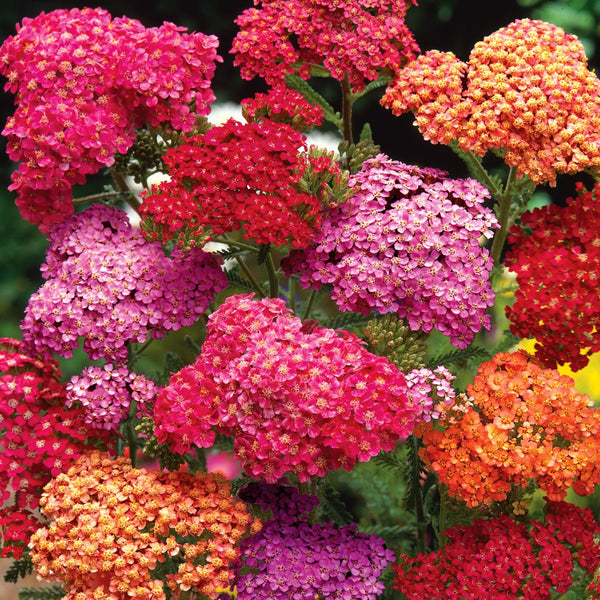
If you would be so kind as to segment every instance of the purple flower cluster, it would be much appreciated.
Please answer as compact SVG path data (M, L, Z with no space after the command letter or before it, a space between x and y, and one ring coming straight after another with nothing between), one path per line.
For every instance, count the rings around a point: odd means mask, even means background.
M153 381L140 374L129 371L125 366L115 367L109 363L103 367L93 366L86 367L80 376L73 376L66 386L66 399L65 406L81 405L83 409L85 422L106 430L118 430L120 422L128 416L132 402L135 403L137 417L150 416L151 404L158 392L158 388Z
M374 310L381 313L394 312L407 319L412 330L430 331L434 328L448 336L454 345L464 348L472 341L474 334L491 323L485 309L493 305L494 297L489 281L489 272L493 266L487 250L480 247L480 236L490 238L497 223L494 213L482 204L490 193L474 179L449 179L444 171L404 164L382 154L364 163L362 170L351 178L349 184L355 191L352 197L326 215L314 244L307 249L293 250L282 265L287 274L300 273L301 284L306 288L332 284L332 297L340 309L368 314Z
M21 326L24 342L42 356L49 356L52 351L69 358L82 336L84 350L91 360L103 358L112 363L122 363L127 357L127 342L144 342L149 332L153 338L163 337L166 331L193 324L207 308L214 295L226 287L227 281L218 258L195 247L186 254L176 248L168 258L158 242L147 242L140 231L132 227L124 211L96 204L64 222L53 226L48 234L49 246L42 272L47 281L31 297Z
M269 506L273 511L274 517L264 522L261 532L243 540L241 548L241 561L244 568L238 569L234 583L238 593L238 600L281 599L308 600L333 598L347 600L373 600L384 590L384 583L378 580L383 571L394 558L393 552L385 548L383 540L375 536L358 532L355 524L339 528L330 523L319 523L311 524L306 521L306 513L314 503L310 497L287 491L293 488L280 488L283 492L278 491L276 486L255 483L249 495L240 495L245 501L260 500L261 508L265 509L265 500L282 500L285 505ZM294 501L299 501L295 511Z

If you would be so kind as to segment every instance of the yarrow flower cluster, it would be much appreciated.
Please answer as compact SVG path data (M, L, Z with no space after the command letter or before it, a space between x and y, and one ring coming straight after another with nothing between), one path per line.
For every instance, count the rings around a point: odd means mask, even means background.
M234 21L240 28L233 42L234 65L241 67L241 77L251 79L258 75L272 85L280 84L286 75L296 72L306 80L311 76L311 65L323 65L334 79L342 81L346 78L354 91L363 91L368 81L376 80L380 74L397 71L403 63L412 58L419 48L405 23L406 13L413 0L369 0L368 5L350 0L257 0L254 7L246 10Z
M22 557L32 534L38 529L41 523L37 514L13 505L4 507L0 509L0 542L1 546L0 555L3 558L11 557L17 560Z
M514 304L506 309L512 333L524 338L535 338L535 355L548 367L567 364L575 371L586 366L591 355L600 350L600 308L598 302L598 290L600 274L600 184L589 190L578 184L578 197L567 199L566 206L560 207L554 204L526 212L521 217L521 226L513 227L508 238L509 247L504 264L517 275L518 286Z
M355 524L339 528L330 523L308 523L305 510L310 508L311 497L289 492L290 488L260 484L251 484L241 492L241 497L248 502L258 502L264 510L272 509L274 517L264 522L261 532L247 538L242 542L241 559L234 582L239 600L257 600L261 599L286 600L290 598L309 600L316 598L343 598L349 600L374 600L383 591L384 583L378 580L384 569L394 558L393 552L385 548L383 540L375 536L358 532ZM280 497L285 506L272 505Z
M207 115L214 96L210 84L218 58L216 51L218 38L198 33L183 33L187 30L168 22L157 28L144 28L140 22L125 17L112 19L105 10L85 8L42 13L37 17L24 19L16 35L7 39L0 49L0 71L8 80L5 88L15 94L17 107L2 133L8 138L8 154L13 161L21 161L10 188L18 192L17 203L24 218L38 225L44 233L52 223L61 221L73 214L72 187L85 181L85 177L113 164L115 153L125 153L135 140L137 128L167 124L181 131L191 131L196 117L189 105L193 102L197 115Z
M424 367L411 370L405 377L409 391L409 395L420 404L421 410L421 421L428 422L439 417L441 412L435 407L439 404L449 406L451 406L454 402L456 395L451 383L456 378L445 366L439 366L434 370Z
M548 502L545 522L531 521L529 526L515 521L504 515L487 520L477 519L472 525L447 529L444 534L448 541L443 549L427 554L419 554L415 557L401 556L397 565L393 566L396 576L394 587L399 590L410 600L433 598L440 600L479 600L486 598L513 600L524 598L528 600L549 600L552 589L564 594L572 586L575 561L591 576L600 561L598 542L600 529L591 511L565 502Z
M444 171L407 165L381 154L364 162L362 170L350 178L349 185L354 191L348 199L325 216L314 243L305 250L292 252L281 265L287 274L299 273L302 286L318 289L327 284L333 285L332 298L340 309L368 314L374 310L381 313L394 312L407 319L412 330L430 331L436 329L449 337L452 344L465 348L481 328L490 326L490 317L484 313L495 301L489 280L489 272L493 266L487 249L480 247L480 236L490 237L497 222L492 212L482 204L489 194L483 186L473 179L449 179Z
M127 458L112 458L98 452L83 456L65 473L58 476L46 486L41 502L42 513L52 522L32 535L30 546L32 561L39 575L48 580L64 581L67 587L66 600L166 600L165 583L174 599L189 589L215 599L219 589L228 585L231 575L231 564L240 554L235 545L245 533L260 529L260 523L253 520L244 504L233 500L228 483L221 477L203 473L169 472L132 468Z
M2 451L0 455L0 498L4 503L14 492L16 505L23 509L35 509L38 505L42 487L53 477L62 472L87 448L87 444L97 442L110 447L114 445L104 433L85 423L81 409L65 409L65 388L60 382L61 374L56 361L41 358L28 352L21 341L2 337L0 341L0 435L2 439Z
M118 431L120 423L129 415L132 405L135 409L135 416L139 418L150 415L153 401L159 390L158 386L151 380L142 375L130 371L124 366L116 367L111 363L107 363L104 367L92 366L86 367L80 376L74 375L66 385L66 398L65 407L78 406L83 407L84 417L85 422L95 427L114 431Z
M590 495L600 480L600 469L597 458L600 451L600 410L594 408L588 396L578 393L571 378L555 370L542 368L533 358L521 352L497 354L493 359L480 365L473 383L467 387L468 398L459 399L452 407L441 407L440 427L424 427L422 457L447 487L450 494L464 501L470 506L504 500L513 486L526 488L533 479L551 500L563 500L569 487L581 495Z
M127 359L127 342L144 342L149 333L153 338L163 337L165 332L193 324L207 308L214 295L226 287L227 281L218 258L195 247L186 254L176 248L168 258L158 242L147 242L140 231L132 227L123 211L96 203L86 210L51 228L48 238L50 244L42 270L47 282L30 298L21 327L25 343L44 356L54 351L63 356L70 356L82 337L84 350L91 359L104 358L117 364Z
M531 19L520 19L497 31L475 45L466 64L449 52L430 51L418 57L398 72L380 102L396 115L411 111L415 114L415 123L424 137L435 143L449 144L451 140L456 140L460 148L482 156L491 149L505 149L503 159L510 167L516 167L518 176L527 175L535 182L555 184L557 173L576 173L600 163L600 81L588 67L584 47L578 39L555 25Z
M299 131L308 131L322 124L324 117L323 109L309 102L298 92L282 86L272 88L266 93L258 93L252 98L247 98L241 102L243 116L248 122L269 119L273 121L287 123Z
M167 151L164 159L170 178L145 195L140 211L145 220L146 229L160 239L185 239L187 230L192 230L197 236L209 228L211 233L220 234L244 228L244 237L253 239L260 244L291 245L301 247L308 244L320 222L321 189L315 194L306 192L299 183L309 164L305 137L290 125L265 118L259 122L244 123L231 119L221 125L212 127L205 134L190 138L184 143ZM339 172L330 160L330 169Z
M234 437L234 450L249 475L274 483L287 471L296 473L300 481L308 481L313 474L322 477L329 471L343 467L349 471L357 460L366 461L383 450L393 450L396 440L409 436L424 407L411 400L403 373L385 359L369 353L357 337L347 332L322 328L306 329L301 320L293 316L281 299L253 300L250 294L229 297L209 318L208 331L201 353L196 362L176 373L157 398L154 417L159 442L168 442L174 452L185 453L193 445L211 446L217 432Z

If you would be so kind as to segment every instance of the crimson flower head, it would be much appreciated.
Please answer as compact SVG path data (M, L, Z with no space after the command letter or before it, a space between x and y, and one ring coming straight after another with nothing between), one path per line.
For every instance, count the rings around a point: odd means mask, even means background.
M249 475L274 483L287 472L296 473L300 481L308 481L311 476L324 477L328 470L351 469L357 460L365 462L382 451L394 449L396 440L408 437L426 409L420 394L410 392L404 375L385 358L368 352L359 338L347 332L317 327L304 332L302 320L293 316L281 299L254 300L250 294L229 297L209 318L208 333L197 361L175 374L157 398L154 416L158 441L168 443L173 451L184 454L193 446L206 447L213 445L215 432L234 437L234 450Z
M557 173L577 173L589 167L600 167L600 81L588 67L583 45L577 38L554 25L537 20L520 19L493 33L475 45L466 64L450 52L430 51L418 57L396 73L380 103L397 115L412 111L420 132L433 143L448 144L455 139L461 149L483 156L489 150L503 150L505 163L516 168L519 176L528 175L533 182L555 184Z
M304 246L310 242L319 223L324 190L309 194L301 184L301 179L307 170L323 168L320 162L316 162L307 148L305 137L287 123L264 118L256 122L243 123L232 119L221 125L212 127L204 134L190 138L184 143L167 151L164 159L170 178L145 195L140 211L144 218L144 226L150 234L163 240L175 239L181 242L191 235L199 235L207 230L211 233L220 234L244 228L244 238L250 238L261 244ZM339 168L332 160L328 160L326 167L334 176L341 173ZM255 115L259 105L258 101L246 104L247 110Z
M166 124L178 130L190 131L197 116L189 109L192 102L198 115L206 115L214 98L210 85L218 57L216 53L217 38L199 33L186 33L184 29L168 22L157 28L144 28L140 22L125 17L113 19L104 9L83 8L42 13L37 17L24 19L16 35L8 38L0 49L0 72L8 79L5 88L15 94L16 109L2 133L8 138L8 154L11 159L21 163L13 175L11 189L18 192L17 203L24 218L37 225L44 233L52 223L63 220L72 214L72 186L85 182L86 176L112 165L116 154L124 154L136 139L136 128Z
M353 0L256 0L254 8L247 9L235 20L240 29L234 40L231 52L235 55L234 64L241 67L242 78L251 79L258 75L272 85L280 83L286 74L297 72L302 78L309 79L312 65L323 65L332 77L340 81L347 78L354 91L362 91L368 82L377 79L382 73L395 71L419 49L405 22L406 11L416 1L410 0L371 0L367 3Z
M598 303L598 290L600 274L600 183L590 191L578 184L578 197L568 199L565 206L549 205L524 213L521 218L521 226L514 226L508 239L509 245L505 265L517 275L518 288L514 304L506 309L512 333L523 338L536 339L535 354L548 367L567 364L575 371L586 366L591 355L600 350L600 307Z

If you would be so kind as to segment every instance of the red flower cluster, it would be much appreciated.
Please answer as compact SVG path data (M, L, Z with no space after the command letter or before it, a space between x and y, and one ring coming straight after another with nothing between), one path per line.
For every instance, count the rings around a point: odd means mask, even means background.
M549 600L551 589L565 594L573 582L573 572L576 561L591 577L600 560L598 537L600 529L591 511L565 502L549 502L545 522L532 521L528 527L503 516L486 521L479 519L469 526L447 529L444 534L448 541L442 550L414 557L402 556L398 564L392 568L396 573L395 588L401 590L409 600L422 600L429 597L438 600L517 600L524 598L528 600Z
M209 318L208 333L197 361L173 376L156 401L154 420L159 441L166 442L178 453L189 452L192 445L207 447L213 443L216 432L235 437L234 449L248 474L274 483L288 471L296 473L301 482L315 475L323 478L329 470L352 468L356 461L367 461L381 451L394 449L396 440L409 436L425 409L409 392L403 374L383 357L369 353L358 338L349 333L322 328L308 330L299 318L295 318L280 299L253 300L248 294L229 297Z
M527 487L531 480L536 480L539 488L545 491L551 500L563 500L569 487L581 495L590 495L600 480L600 409L594 409L589 397L578 393L573 386L572 379L551 369L544 369L524 353L498 353L492 360L481 365L472 384L466 387L469 398L450 407L441 407L440 428L424 427L422 457L448 487L451 495L463 500L470 506L504 500L513 486Z
M66 410L63 405L65 401L65 390L60 381L61 374L55 361L41 359L24 351L22 341L3 338L0 342L0 436L2 440L2 451L0 455L0 501L6 501L14 494L15 505L23 512L9 510L1 517L10 525L4 538L17 535L18 530L29 532L32 526L27 509L35 509L38 505L43 487L50 479L63 471L93 442L112 443L104 433L96 431L84 422L84 413L79 409ZM12 537L12 541L21 540L21 537Z
M581 182L578 186L579 197L568 199L565 208L553 204L524 213L521 217L521 227L514 226L508 238L509 247L504 264L517 274L519 288L515 294L515 303L505 310L511 322L511 331L518 336L536 338L535 354L549 368L568 363L574 372L586 366L590 355L600 350L600 305L598 301L598 288L600 284L600 183L591 190L585 190Z
M23 554L23 552L29 541L31 536L39 527L41 523L37 516L32 512L25 509L21 509L16 506L10 506L0 509L0 540L2 545L0 556L4 558L11 557L18 560Z
M296 72L306 80L311 76L311 65L323 65L335 79L342 81L347 77L356 92L365 88L367 81L376 80L382 72L395 71L419 49L404 21L409 4L416 4L415 0L371 0L359 3L352 0L256 0L255 5L261 7L246 9L235 21L240 30L234 40L231 52L235 55L234 65L241 66L241 76L248 80L258 75L274 86L280 83L286 74Z
M197 114L206 115L214 96L209 86L215 69L217 38L199 33L186 34L184 29L167 22L158 28L144 28L140 22L125 17L113 19L105 10L85 8L42 13L34 19L24 19L17 35L7 39L0 49L0 72L8 78L5 88L16 94L17 109L2 133L8 137L8 153L12 160L21 162L18 170L13 173L11 189L18 191L17 203L24 218L37 224L44 233L51 224L69 217L74 212L71 203L73 185L84 183L85 177L113 164L115 154L126 152L136 139L135 130L146 123L153 126L166 123L179 130L188 131L194 126L196 115L189 110L193 101Z
M244 228L244 237L253 239L260 244L306 246L312 238L314 229L320 224L321 196L304 192L299 182L310 163L302 149L307 150L304 136L290 125L265 119L259 122L243 123L231 119L222 125L212 127L206 134L190 138L180 146L168 150L164 159L171 178L145 195L140 211L146 222L145 228L158 238L183 240L191 229L199 235L208 227L212 233L220 234Z
M310 103L298 92L282 85L271 89L266 93L258 93L252 98L245 99L241 102L242 114L247 121L259 121L265 118L278 122L287 123L299 131L308 131L322 124L324 117L324 111L319 107Z
M518 175L527 175L536 183L555 183L557 173L575 173L600 163L600 81L588 67L584 47L578 39L555 25L530 19L520 19L495 32L476 44L466 64L449 52L430 51L420 56L398 72L380 102L396 115L412 110L415 116L415 123L425 138L435 143L447 144L454 139L462 149L483 156L490 149L505 149L504 160L510 167L516 167Z

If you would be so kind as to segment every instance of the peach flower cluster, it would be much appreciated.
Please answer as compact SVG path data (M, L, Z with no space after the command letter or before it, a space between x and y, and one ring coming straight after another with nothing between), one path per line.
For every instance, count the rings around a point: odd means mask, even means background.
M99 452L82 456L68 471L52 480L46 487L40 503L43 513L52 522L32 535L30 544L32 560L38 574L44 579L64 581L67 600L156 600L177 599L190 589L212 599L217 597L221 588L227 587L231 574L231 564L240 554L235 543L248 531L258 532L261 524L251 518L245 505L232 499L228 483L223 477L201 473L169 472L133 468L126 458L111 458Z
M441 407L440 429L429 424L424 427L422 457L448 487L449 493L471 506L504 500L514 485L525 489L533 479L551 500L563 500L569 487L581 495L590 495L600 480L600 466L597 458L600 453L600 410L594 409L589 397L576 391L571 378L553 369L544 369L533 357L521 352L497 354L492 360L481 365L472 385L467 386L467 396L459 397L451 407Z
M449 144L450 140L456 140L460 148L482 156L490 149L503 150L505 163L517 169L518 176L527 175L536 183L555 183L557 173L574 173L600 164L600 80L589 70L583 45L577 38L554 25L537 20L520 19L495 32L475 45L466 64L450 52L430 51L418 57L397 73L381 100L382 105L398 115L411 110L415 116L415 123L425 138L435 143Z

